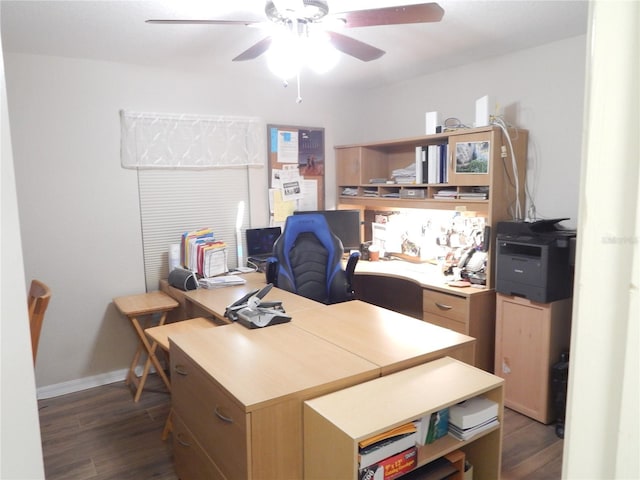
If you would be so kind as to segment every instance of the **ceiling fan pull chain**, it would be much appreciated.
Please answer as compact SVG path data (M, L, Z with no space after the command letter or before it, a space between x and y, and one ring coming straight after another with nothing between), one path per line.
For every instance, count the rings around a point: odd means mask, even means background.
M301 102L302 104L301 90L300 71L299 69L297 72L297 94L296 103L300 104Z

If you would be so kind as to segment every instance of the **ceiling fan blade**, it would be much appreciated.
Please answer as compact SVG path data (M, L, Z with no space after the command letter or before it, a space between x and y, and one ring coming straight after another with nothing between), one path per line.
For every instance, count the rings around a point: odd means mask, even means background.
M255 59L267 51L270 46L273 38L269 36L264 38L260 41L249 48L231 60L234 61L242 61Z
M337 13L333 15L346 19L345 27L351 28L358 27L419 23L436 22L441 21L445 11L436 3L426 3L422 4L401 6Z
M217 20L195 19L182 19L178 20L172 19L149 19L144 22L152 24L202 24L225 25L241 25L248 26L260 24L265 22L252 21L234 20Z
M386 53L386 52L368 44L347 36L331 31L326 31L332 44L337 50L366 62L379 58Z

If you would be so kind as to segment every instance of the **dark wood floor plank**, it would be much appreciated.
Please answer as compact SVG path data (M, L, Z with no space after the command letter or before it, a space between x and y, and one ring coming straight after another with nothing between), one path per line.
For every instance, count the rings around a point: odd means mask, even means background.
M46 480L178 480L174 467L171 439L162 442L161 435L170 407L170 397L157 375L151 375L139 402L134 404L131 389L120 382L50 399L39 401L39 409ZM563 440L556 437L554 425L544 425L509 409L505 409L503 428L502 480L555 480L561 478Z

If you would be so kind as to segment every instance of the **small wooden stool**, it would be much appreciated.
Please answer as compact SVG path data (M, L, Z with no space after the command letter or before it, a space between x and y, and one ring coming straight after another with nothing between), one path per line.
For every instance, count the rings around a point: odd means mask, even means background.
M144 333L144 328L150 327L152 314L160 314L158 325L163 325L166 320L167 312L179 306L179 303L163 292L155 291L148 293L114 298L113 302L120 312L129 318L139 341L138 346L125 381L127 385L132 384L137 387L133 401L138 403L152 363L170 392L170 383L155 354L157 345L154 341L151 345ZM135 370L143 354L147 355L142 375L138 378ZM142 326L139 317L146 317Z
M218 326L212 321L202 317L195 318L158 326L148 328L144 331L154 343L158 345L168 354L170 348L169 337L177 334L197 332ZM166 440L172 429L172 414L170 410L162 434L162 440Z

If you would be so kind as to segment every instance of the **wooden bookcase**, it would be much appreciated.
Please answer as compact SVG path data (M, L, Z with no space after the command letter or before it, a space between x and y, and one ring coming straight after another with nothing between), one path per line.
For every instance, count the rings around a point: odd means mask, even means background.
M304 479L336 478L357 480L358 476L358 442L367 438L475 396L483 395L499 404L498 418L500 425L467 441L460 441L448 435L418 449L418 469L456 450L462 450L473 467L475 480L500 478L503 411L503 379L453 359L446 357L304 402Z

